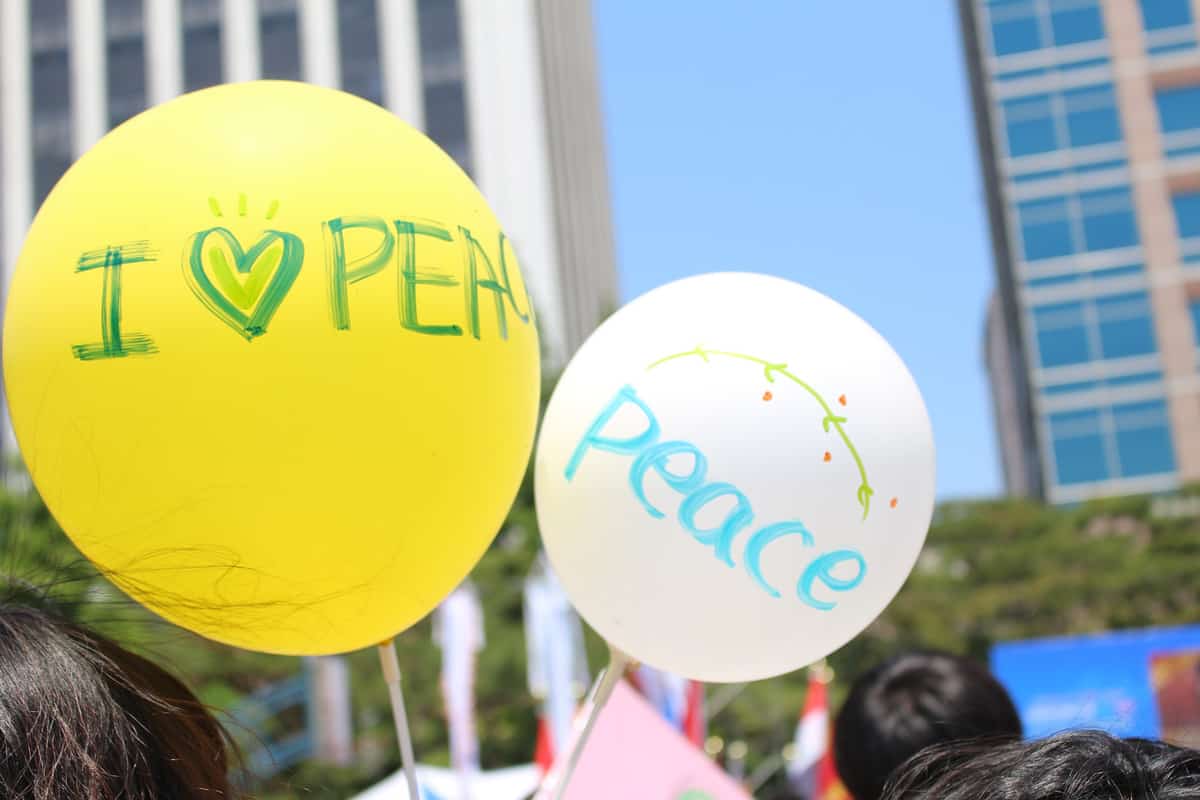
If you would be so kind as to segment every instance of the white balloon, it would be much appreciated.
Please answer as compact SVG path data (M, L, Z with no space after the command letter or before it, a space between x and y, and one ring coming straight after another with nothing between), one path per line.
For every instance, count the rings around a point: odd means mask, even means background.
M742 272L691 277L654 290L621 309L591 336L565 370L545 414L536 459L536 502L544 545L562 584L583 617L609 642L639 661L698 680L735 682L771 677L817 661L850 640L877 617L900 589L921 550L934 504L934 453L930 423L920 392L900 358L878 333L843 306L808 288L777 278Z

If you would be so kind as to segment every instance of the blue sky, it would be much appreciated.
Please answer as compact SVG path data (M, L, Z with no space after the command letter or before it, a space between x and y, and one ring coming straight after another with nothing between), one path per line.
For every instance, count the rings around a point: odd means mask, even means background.
M729 269L761 271L796 280L829 295L856 311L887 338L912 370L930 409L938 451L938 492L941 499L1000 493L1001 481L982 353L983 318L993 276L969 103L953 4L940 0L868 3L762 0L741 5L695 0L594 0L622 299L629 300L656 286L687 275Z

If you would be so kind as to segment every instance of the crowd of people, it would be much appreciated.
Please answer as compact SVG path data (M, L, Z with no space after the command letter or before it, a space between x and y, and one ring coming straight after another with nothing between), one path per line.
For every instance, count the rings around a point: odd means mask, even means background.
M1024 740L1019 714L1004 688L983 667L966 658L938 652L914 652L897 656L871 669L854 684L834 723L834 755L839 775L854 800L1188 800L1200 799L1200 752L1146 739L1121 739L1097 730L1068 731L1043 739ZM4 604L0 614L0 798L40 800L208 800L237 797L229 778L233 747L218 721L179 680L149 661L84 628L45 611L18 604Z

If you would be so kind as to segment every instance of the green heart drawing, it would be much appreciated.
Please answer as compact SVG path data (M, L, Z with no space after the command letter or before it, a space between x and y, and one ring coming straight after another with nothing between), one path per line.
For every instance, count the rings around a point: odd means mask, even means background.
M269 229L248 251L244 250L234 234L224 227L216 227L198 233L194 236L184 272L193 291L209 310L249 341L266 332L267 326L293 284L303 263L304 245L296 235ZM231 266L224 250L218 246L205 250L206 240L215 233L225 244L235 263Z

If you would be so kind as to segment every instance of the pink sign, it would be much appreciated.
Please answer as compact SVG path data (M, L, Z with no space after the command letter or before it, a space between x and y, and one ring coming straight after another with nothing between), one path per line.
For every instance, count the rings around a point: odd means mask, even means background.
M637 798L641 800L751 800L748 792L703 753L675 730L623 680L618 685L608 704L601 714L567 791L567 800L611 800L615 798Z

